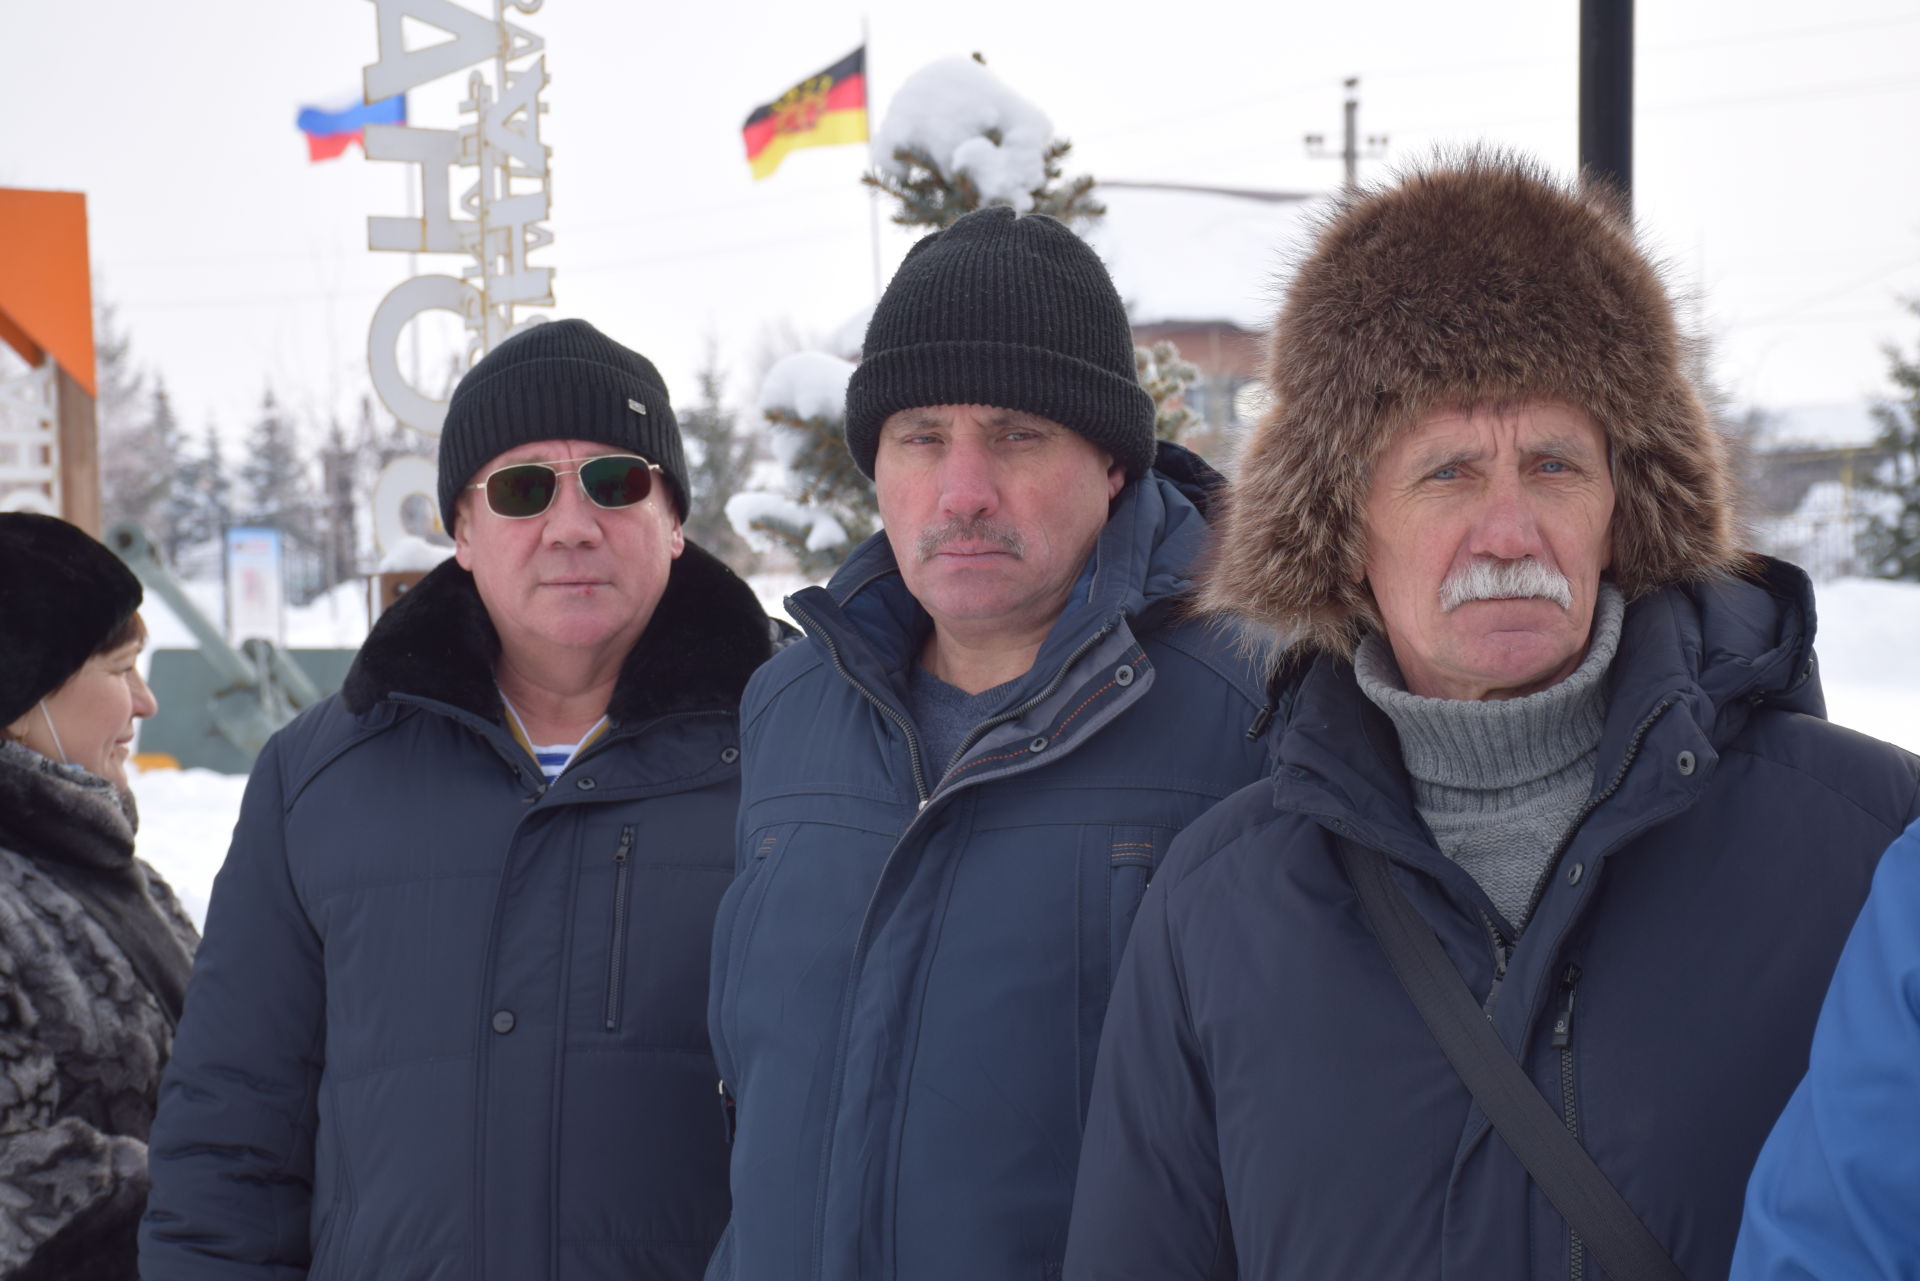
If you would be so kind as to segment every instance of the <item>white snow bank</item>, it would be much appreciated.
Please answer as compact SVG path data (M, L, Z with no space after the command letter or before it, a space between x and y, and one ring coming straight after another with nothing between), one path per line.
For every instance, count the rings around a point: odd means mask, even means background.
M395 572L425 572L433 569L455 553L451 545L434 543L416 535L407 535L396 542L379 563L378 571L382 573Z
M203 926L212 882L226 856L247 778L203 769L136 771L130 777L141 817L135 852L160 872L197 926Z
M1920 585L1867 579L1841 579L1816 588L1816 649L1830 720L1920 753Z
M877 167L898 177L908 170L894 157L897 150L914 147L935 161L949 178L964 172L973 178L984 204L1007 204L1024 213L1033 207L1032 192L1045 182L1045 154L1053 138L1051 122L1039 108L1004 85L986 67L968 58L956 57L935 61L911 75L897 90L874 141ZM997 145L987 134L998 133Z

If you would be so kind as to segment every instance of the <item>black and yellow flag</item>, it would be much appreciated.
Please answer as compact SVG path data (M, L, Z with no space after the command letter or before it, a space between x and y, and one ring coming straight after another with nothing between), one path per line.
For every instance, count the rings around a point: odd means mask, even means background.
M743 133L747 154L755 179L770 176L790 151L805 147L865 142L869 137L863 46L827 69L798 83L772 102L756 107L744 124Z

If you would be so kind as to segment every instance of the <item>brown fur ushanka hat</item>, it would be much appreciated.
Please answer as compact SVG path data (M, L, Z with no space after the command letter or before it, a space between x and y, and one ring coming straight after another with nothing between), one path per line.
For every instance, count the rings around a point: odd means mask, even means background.
M1328 215L1289 287L1269 340L1267 374L1274 403L1250 437L1229 494L1199 604L1308 645L1348 655L1363 632L1381 627L1363 572L1366 555L1363 512L1374 462L1394 436L1431 411L1554 399L1587 411L1610 439L1615 490L1612 578L1630 600L1662 587L1740 568L1727 452L1688 373L1690 350L1659 272L1638 247L1620 202L1604 189L1570 189L1530 162L1497 152L1441 159L1390 187L1346 196Z

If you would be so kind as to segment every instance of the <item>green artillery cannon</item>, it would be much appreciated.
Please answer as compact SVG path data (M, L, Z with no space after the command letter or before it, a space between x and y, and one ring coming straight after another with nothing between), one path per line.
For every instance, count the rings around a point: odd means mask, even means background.
M200 643L198 650L155 650L148 678L161 711L140 730L140 753L169 755L183 767L200 767L233 774L246 774L269 737L301 711L341 685L356 651L349 649L284 650L263 639L247 639L236 651L197 607L159 559L147 534L136 524L120 522L107 531L106 543L135 572L148 592L160 598Z

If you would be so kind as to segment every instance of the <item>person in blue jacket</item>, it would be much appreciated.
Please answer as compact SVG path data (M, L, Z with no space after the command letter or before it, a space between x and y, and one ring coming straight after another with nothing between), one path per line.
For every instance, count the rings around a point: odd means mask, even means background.
M1815 1030L1808 1070L1765 1144L1748 1186L1745 1213L1731 1273L1739 1281L1812 1281L1835 1278L1911 1281L1920 1277L1920 822L1894 843L1880 863L1869 896L1838 963Z
M1048 1277L1060 1268L1086 1099L1107 992L1146 881L1177 830L1263 770L1265 691L1229 635L1182 612L1217 476L1188 451L1154 442L1154 405L1136 380L1127 315L1099 258L1059 221L998 206L970 214L915 244L878 305L847 394L846 445L875 486L885 532L858 546L828 585L794 594L786 608L806 634L756 675L743 702L739 875L716 920L709 1026L736 1117L732 1223L708 1276L756 1281Z
M252 770L230 853L218 879L151 1138L152 1189L140 1247L145 1281L352 1278L356 1281L574 1281L698 1277L727 1219L726 1140L703 1018L712 914L731 875L731 830L738 796L737 697L772 647L768 621L745 584L682 535L688 474L668 393L651 363L580 320L541 324L504 342L469 370L451 398L439 449L440 506L456 550L379 618L342 687L273 737Z
M1735 537L1732 467L1700 396L1666 288L1604 186L1565 184L1516 156L1473 152L1434 160L1391 186L1344 196L1293 275L1270 342L1274 406L1254 431L1229 495L1203 604L1297 641L1282 662L1275 770L1186 829L1145 897L1111 1002L1087 1128L1065 1272L1068 1281L1591 1276L1608 1265L1555 1208L1470 1093L1396 975L1347 874L1381 873L1414 930L1432 934L1468 1011L1477 1006L1536 1091L1540 1124L1570 1132L1643 1229L1633 1234L1694 1278L1726 1275L1751 1162L1805 1065L1817 1004L1882 849L1920 810L1920 760L1823 719L1809 581L1795 567L1742 553Z

